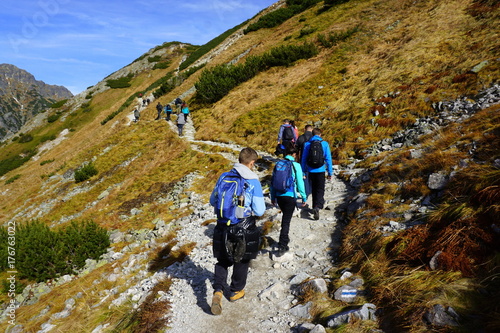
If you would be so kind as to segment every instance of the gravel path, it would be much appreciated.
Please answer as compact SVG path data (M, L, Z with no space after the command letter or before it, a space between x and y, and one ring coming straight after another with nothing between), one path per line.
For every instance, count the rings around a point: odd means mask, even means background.
M332 266L331 252L339 246L338 239L333 239L338 227L334 209L344 201L347 191L344 183L334 177L326 186L325 197L326 209L321 212L320 220L315 220L305 211L297 211L291 222L290 233L290 251L280 258L273 257L269 246L261 250L257 258L251 262L247 284L245 298L233 303L224 298L222 315L216 317L210 313L210 305L213 291L212 284L214 266L216 262L212 255L211 241L214 225L201 226L205 220L214 218L214 214L206 214L212 210L207 203L199 202L201 212L208 216L196 216L196 209L193 217L179 221L178 239L180 244L194 241L198 244L185 261L171 266L167 270L168 275L173 278L174 282L168 295L172 308L168 332L293 332L300 324L307 322L307 318L303 318L293 310L301 307L292 293L293 287L291 279L302 281L305 277L321 278ZM267 237L278 240L281 217L280 211L270 205L269 198L266 198L268 209L263 217L258 220L258 226L269 220L277 222ZM185 129L185 138L193 142L194 130L189 122ZM237 152L241 147L233 146Z

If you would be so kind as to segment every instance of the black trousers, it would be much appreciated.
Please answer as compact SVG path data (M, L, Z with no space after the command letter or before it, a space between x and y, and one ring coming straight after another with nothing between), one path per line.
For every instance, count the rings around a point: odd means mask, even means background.
M288 246L289 240L290 242L289 236L290 224L295 208L295 201L296 201L294 197L286 196L277 196L276 199L279 206L282 211L283 216L282 216L280 236L279 237L279 245L284 247Z
M313 207L311 208L316 208L323 209L325 201L324 200L325 184L326 178L324 172L316 173L311 173L311 171L308 175L310 184L310 188L312 197L312 203Z
M250 260L245 260L241 262L237 263L232 263L223 259L219 259L215 266L214 282L213 285L214 291L222 291L226 290L228 273L228 267L233 266L231 279L231 283L229 287L231 291L239 291L245 288L247 280L249 264Z

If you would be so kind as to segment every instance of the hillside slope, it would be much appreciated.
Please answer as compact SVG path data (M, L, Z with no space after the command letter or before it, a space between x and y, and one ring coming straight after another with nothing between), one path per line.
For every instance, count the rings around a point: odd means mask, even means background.
M178 227L194 216L203 220L205 211L194 207L195 203L205 202L219 174L231 167L235 147L252 146L268 156L274 151L279 126L284 118L295 119L300 130L308 122L323 129L323 138L330 143L340 179L359 191L345 198L339 209L328 213L342 220L343 240L329 255L334 269L324 273L329 292L298 297L295 302L315 301L309 321L325 325L330 315L370 301L378 307L378 322L352 322L341 327L346 333L381 329L388 332L455 331L490 332L499 328L498 293L498 217L499 108L494 96L473 111L459 105L476 104L500 79L500 11L497 1L481 0L432 1L388 0L353 0L349 1L309 1L313 5L276 26L245 33L245 28L265 15L288 7L282 0L237 29L183 71L178 67L196 50L194 46L176 42L162 44L51 112L52 121L30 128L31 142L8 141L1 148L0 167L15 165L0 178L0 223L21 225L34 218L58 230L72 220L92 220L109 230L113 247L98 264L90 260L78 273L26 288L18 300L16 328L27 332L66 331L98 332L139 331L147 324L168 316L168 302L163 296L171 282L163 269L201 250L189 237L178 235ZM207 101L197 88L208 74L228 63L230 68L260 69L227 91L218 101ZM178 95L188 101L192 114L192 141L179 137L166 120L156 120L155 103L171 103ZM333 292L343 283L338 279L346 269L365 279L362 295L353 305L334 298ZM426 320L434 307L454 308L460 317L458 327ZM283 51L312 46L318 51L286 65L272 65ZM99 173L82 182L75 182L75 172L90 162ZM8 296L3 297L1 328L8 327ZM270 160L262 160L263 185L268 182ZM443 174L444 187L428 186L435 174ZM133 108L141 107L141 121L131 122ZM263 220L258 223L264 228L279 226L279 221ZM228 83L215 75L216 88ZM33 283L18 275L19 284ZM148 269L153 262L159 265L157 272ZM455 110L467 118L446 113ZM145 97L153 102L142 107ZM459 243L454 234L467 239ZM151 311L158 307L166 311Z

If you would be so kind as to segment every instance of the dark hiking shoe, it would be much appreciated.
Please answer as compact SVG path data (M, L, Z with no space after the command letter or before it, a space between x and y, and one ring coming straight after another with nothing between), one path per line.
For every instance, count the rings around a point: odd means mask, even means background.
M213 315L220 315L222 312L222 306L221 306L223 295L222 291L217 291L215 292L214 292L212 300L211 311Z
M276 251L275 255L276 257L280 257L284 255L285 253L289 251L289 247L287 246L285 246L279 245Z
M316 207L315 209L314 207L313 214L315 220L319 220L320 217L319 208Z
M231 292L229 299L232 302L236 301L244 297L245 293L244 289L239 291Z

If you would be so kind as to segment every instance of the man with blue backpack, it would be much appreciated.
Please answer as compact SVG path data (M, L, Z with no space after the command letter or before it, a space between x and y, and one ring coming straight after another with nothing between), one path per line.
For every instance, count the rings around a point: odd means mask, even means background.
M214 291L211 308L211 312L215 315L220 315L222 311L221 305L224 292L228 292L229 300L233 302L240 299L245 295L244 288L246 284L250 260L256 258L259 247L260 237L260 231L256 225L256 216L262 216L266 209L261 185L257 175L252 170L258 157L257 152L251 148L245 148L240 151L239 158L239 163L235 163L234 167L231 171L223 173L218 180L210 198L210 203L214 208L217 218L217 224L214 230L213 241L213 252L217 262L215 266L213 287ZM227 284L228 268L232 266L233 270L229 290Z
M293 143L289 142L285 144L285 159L277 162L273 170L271 185L271 200L274 205L278 204L282 212L281 230L275 256L280 257L289 250L288 244L290 240L289 235L290 224L297 202L298 194L302 200L299 206L303 207L307 198L304 185L302 168L299 163L295 162L298 150Z
M333 172L333 168L330 148L328 143L322 139L322 131L318 128L314 128L312 132L313 136L309 141L305 143L301 160L301 165L309 180L312 197L312 211L315 220L319 220L319 212L324 206L325 180L325 173L326 171L328 180L331 179Z

